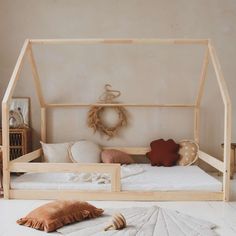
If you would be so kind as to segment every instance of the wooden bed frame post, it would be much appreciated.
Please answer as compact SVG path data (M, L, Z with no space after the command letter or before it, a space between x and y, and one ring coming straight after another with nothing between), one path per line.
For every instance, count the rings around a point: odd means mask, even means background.
M212 63L214 68L217 79L221 94L224 104L224 154L223 161L224 165L223 180L223 187L224 199L225 201L229 201L230 193L230 163L231 141L231 117L232 113L231 109L231 101L227 87L225 81L221 67L215 50L210 41L208 45L208 46Z
M10 173L9 166L10 160L9 156L10 152L9 143L9 104L11 100L12 96L22 68L24 59L29 46L29 41L30 40L26 39L22 48L13 72L6 91L2 101L2 139L3 143L2 147L3 151L3 182L4 194L4 198L9 198L10 182Z
M41 120L40 118L41 124L40 123L41 128L41 141L46 142L46 106L42 90L39 75L37 68L35 59L31 43L30 42L28 53L29 57L29 61L31 66L33 76L38 99L40 104L41 110L40 109L41 115Z
M194 139L198 144L200 140L200 107L203 94L204 90L205 80L206 82L206 77L209 61L209 51L208 47L207 47L204 58L202 68L200 79L199 90L198 88L197 98L195 103L194 116Z
M43 142L47 142L47 138L46 127L46 109L45 107L41 107L41 127L40 125L41 129L41 141Z
M7 103L2 103L2 144L3 162L3 182L4 198L8 199L9 198L10 182L10 178L9 163L10 159L9 154L10 154L9 143L9 108Z

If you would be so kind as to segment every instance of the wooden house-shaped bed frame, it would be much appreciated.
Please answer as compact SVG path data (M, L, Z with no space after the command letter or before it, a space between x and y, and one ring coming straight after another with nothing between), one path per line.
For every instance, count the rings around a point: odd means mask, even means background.
M2 104L2 136L3 143L1 147L3 154L3 177L4 197L14 199L43 199L72 198L84 200L165 200L221 200L228 201L230 189L230 154L231 132L231 102L227 88L216 52L212 44L211 40L207 39L27 39L24 43L3 99ZM41 112L41 140L46 142L46 118L47 110L62 107L89 107L96 104L50 104L45 101L41 88L40 81L33 53L32 46L40 44L80 44L84 45L95 44L172 44L176 45L183 44L199 44L205 46L206 48L200 79L197 98L193 104L130 104L125 103L121 104L99 104L99 106L112 106L141 107L149 107L158 108L162 107L169 108L187 108L193 109L194 115L193 127L195 141L199 142L199 136L200 126L199 124L201 103L208 65L211 60L224 104L224 144L223 161L219 160L203 151L199 151L199 158L223 173L223 188L221 192L199 191L157 191L153 192L139 191L121 191L120 184L120 164L89 164L67 163L41 163L31 162L42 155L42 150L39 149L11 161L9 158L9 105L23 65L23 61L28 57L32 70L37 96L39 100ZM10 172L105 172L111 174L111 191L89 191L67 190L18 190L10 188ZM149 149L145 147L113 147L134 155L145 154Z

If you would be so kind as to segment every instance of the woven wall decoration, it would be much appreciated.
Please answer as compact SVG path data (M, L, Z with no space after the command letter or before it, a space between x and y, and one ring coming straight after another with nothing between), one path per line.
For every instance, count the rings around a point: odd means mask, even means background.
M122 106L114 106L110 105L112 106L92 106L89 111L87 121L88 127L93 128L94 132L98 132L102 135L103 135L107 136L109 140L110 139L116 136L121 128L127 126L127 110ZM113 90L111 89L111 85L107 84L105 85L105 89L104 93L99 97L98 105L99 103L106 104L117 104L119 103L114 100L117 98L121 95L121 92L117 90ZM103 116L104 112L107 108L112 108L116 112L118 116L118 120L116 124L112 126L110 126L104 122Z

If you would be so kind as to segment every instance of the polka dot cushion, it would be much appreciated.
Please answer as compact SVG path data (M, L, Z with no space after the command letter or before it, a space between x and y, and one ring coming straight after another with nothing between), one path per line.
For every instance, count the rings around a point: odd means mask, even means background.
M193 141L189 140L183 140L179 142L180 147L179 152L180 157L177 164L182 166L186 166L191 165L198 159L198 153L199 147L197 143Z

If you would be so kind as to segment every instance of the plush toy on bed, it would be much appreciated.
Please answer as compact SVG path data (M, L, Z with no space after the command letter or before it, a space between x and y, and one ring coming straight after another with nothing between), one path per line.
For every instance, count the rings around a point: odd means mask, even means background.
M175 165L179 159L179 153L178 155L179 148L179 144L175 143L174 140L170 139L166 141L162 139L157 139L159 140L152 141L150 145L151 149L151 151L146 154L147 158L150 160L152 166L163 166L167 167Z

